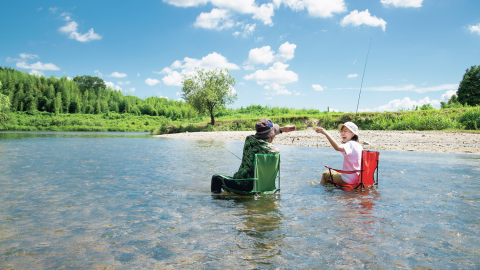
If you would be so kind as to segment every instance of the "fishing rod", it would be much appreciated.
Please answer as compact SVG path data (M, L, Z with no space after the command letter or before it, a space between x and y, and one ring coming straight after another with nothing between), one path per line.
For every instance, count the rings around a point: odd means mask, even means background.
M369 52L371 44L372 39L371 37L369 47L368 49L367 56L366 60L363 74L361 84L359 95L358 101L357 104L356 114L355 117L357 116L358 112L359 103L360 99L361 91L363 84L365 72L368 60Z
M236 157L241 160L243 160L237 156L233 153L224 147L223 146L219 146L221 147Z

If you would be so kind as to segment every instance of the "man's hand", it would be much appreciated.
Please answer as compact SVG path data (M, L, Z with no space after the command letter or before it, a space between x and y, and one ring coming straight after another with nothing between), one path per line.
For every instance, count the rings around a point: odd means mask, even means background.
M324 135L327 135L327 131L323 128L321 127L317 127L315 131L318 133L320 133Z
M289 125L285 126L281 128L282 132L289 132L298 130L296 128L296 126L292 125Z

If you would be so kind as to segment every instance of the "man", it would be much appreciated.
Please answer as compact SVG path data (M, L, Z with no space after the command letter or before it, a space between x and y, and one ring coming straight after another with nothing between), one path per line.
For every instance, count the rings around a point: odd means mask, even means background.
M279 133L295 131L296 127L294 125L290 125L280 128L278 124L274 124L269 118L263 118L255 124L256 134L254 135L247 136L244 147L242 161L238 172L231 178L238 179L246 179L254 177L254 166L255 154L269 154L278 155L279 151L277 149L272 143L276 135ZM222 192L222 184L230 188L241 191L251 191L253 188L253 180L247 181L238 181L226 179L220 175L213 175L211 182L211 192L218 194Z

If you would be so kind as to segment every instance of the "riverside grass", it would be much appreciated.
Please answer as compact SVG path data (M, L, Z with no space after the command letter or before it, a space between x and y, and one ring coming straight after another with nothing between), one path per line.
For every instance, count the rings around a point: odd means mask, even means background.
M126 114L111 113L101 114L58 114L46 112L39 112L35 114L29 114L25 112L7 113L7 120L0 124L0 131L111 131L134 132L149 132L158 126L172 124L172 121L162 116L153 116L143 115L139 116L126 113Z
M254 116L250 115L240 118L238 113L221 115L217 116L217 121L215 125L211 126L206 118L201 122L196 123L192 122L188 123L169 125L165 124L153 130L151 133L156 135L163 134L183 132L214 131L244 131L253 130L255 124L260 118L267 117L282 126L292 124L297 126L297 129L302 130L310 127L321 126L327 129L337 129L339 124L349 121L353 121L363 130L411 130L426 131L430 130L445 131L463 131L467 130L478 131L480 128L480 106L463 108L444 110L407 111L389 112L366 112L356 115L353 113L337 113L317 112L309 114L296 114L286 113L283 115L264 115Z
M25 112L7 113L7 120L0 122L0 131L112 131L149 132L156 135L181 132L214 131L249 131L254 129L254 125L259 119L267 117L282 126L291 124L296 126L300 131L310 127L321 126L328 129L336 129L338 124L353 120L362 130L413 130L424 131L429 130L476 131L480 129L480 106L455 109L415 111L381 112L366 112L357 114L351 113L335 113L321 112L317 110L295 109L272 107L265 107L253 105L243 109L224 109L217 112L216 117L217 121L214 126L209 124L210 116L204 116L188 119L183 119L174 121L164 116L135 115L127 113L81 114L59 114L44 112L39 112L32 114Z

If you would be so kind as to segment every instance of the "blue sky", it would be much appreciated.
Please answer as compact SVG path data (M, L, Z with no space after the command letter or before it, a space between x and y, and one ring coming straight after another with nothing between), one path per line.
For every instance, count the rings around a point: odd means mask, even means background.
M0 65L38 74L73 77L77 75L99 76L113 88L121 89L123 93L140 97L161 96L176 100L181 97L181 74L190 74L197 67L208 69L228 68L236 80L235 90L239 99L231 107L247 106L252 104L325 110L329 108L346 112L355 111L370 39L371 45L359 107L360 111L373 111L396 110L429 103L437 107L455 92L466 68L480 64L480 0L367 0L361 1L343 0L167 0L124 2L85 1L9 1L2 4Z

